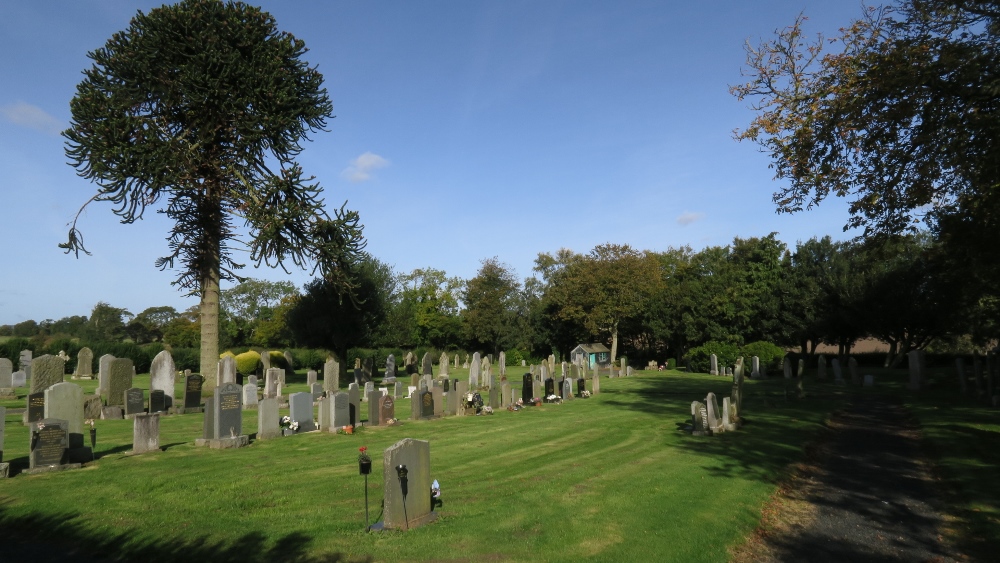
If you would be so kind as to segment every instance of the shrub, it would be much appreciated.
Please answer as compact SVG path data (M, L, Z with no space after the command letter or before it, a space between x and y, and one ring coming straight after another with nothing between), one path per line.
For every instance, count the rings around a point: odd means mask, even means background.
M719 368L721 372L725 366L733 365L739 355L739 348L734 344L726 343L715 341L709 341L698 347L692 348L687 355L692 371L703 373L710 373L710 358L711 354L716 354Z
M673 370L677 369L676 368L676 359L672 358L671 358L666 361L666 369Z
M744 358L744 363L747 375L752 367L751 360L752 356L758 356L761 370L773 373L780 371L781 367L781 363L785 353L783 349L772 343L764 341L756 341L748 344L742 347L740 353Z
M520 366L521 361L525 359L523 353L515 348L505 352L506 365L511 366Z
M269 357L271 367L285 369L290 369L286 360L282 352L276 351L269 351L267 353Z
M201 360L201 348L174 348L170 351L170 355L174 360L174 365L180 372L189 369L193 373L197 373L200 368Z
M245 375L253 374L257 372L261 364L261 357L258 352L251 350L235 356L237 371Z

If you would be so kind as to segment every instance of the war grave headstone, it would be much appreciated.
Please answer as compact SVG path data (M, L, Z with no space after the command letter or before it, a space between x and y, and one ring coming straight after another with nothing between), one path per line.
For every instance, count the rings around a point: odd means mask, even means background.
M390 420L396 418L395 413L395 399L391 396L386 395L381 397L377 400L378 410L378 419L383 426Z
M435 384L430 390L432 395L433 405L433 409L432 416L437 417L443 416L444 412L444 398L443 387Z
M66 421L67 441L67 459L71 462L80 462L92 460L91 449L84 447L84 433L83 391L80 386L70 382L56 383L44 391L44 419L53 419Z
M131 454L136 455L160 450L160 435L159 428L160 416L157 412L147 414L135 414L133 421L133 446Z
M369 396L374 390L374 386L373 382L365 382L364 385L364 392L363 390L362 400L366 402L369 400Z
M79 378L84 379L92 379L93 375L93 351L88 347L82 347L77 354L77 363L73 373Z
M29 375L31 383L30 390L31 393L41 392L53 385L64 381L65 367L65 361L60 357L47 354L31 360L31 370Z
M350 411L351 409L349 393L341 392L333 394L332 401L332 412L333 418L331 432L336 432L336 430L352 424Z
M299 433L310 432L316 430L314 420L313 401L311 393L303 392L299 392L290 394L289 401L290 417L292 421L298 422L299 426L297 432Z
M124 413L126 418L130 419L137 414L145 413L145 397L143 389L133 387L125 390L124 395L125 399L124 404Z
M277 398L264 398L259 401L257 406L258 424L256 439L261 440L272 439L282 437L281 428L279 422L279 408Z
M429 442L405 438L384 451L383 458L383 491L384 499L383 520L373 526L373 529L386 529L409 530L434 521L437 516L432 510L432 501L429 493L431 485ZM405 478L401 479L397 471L400 466L407 468Z
M208 446L214 449L235 448L249 445L249 437L242 433L242 387L234 382L224 384L216 388L211 403L211 408L206 408L206 420L211 420L206 437L195 442L197 446Z
M447 352L442 352L442 353L439 359L439 376L447 377L449 374L449 358Z
M197 374L190 374L185 377L185 381L184 390L185 390L183 411L187 413L201 412L202 406L202 392L204 377Z
M80 463L68 463L69 434L68 427L68 421L60 419L45 419L30 424L30 441L29 468L25 473L32 474L41 472L82 467Z
M500 408L505 408L513 404L512 392L512 388L509 381L505 381L501 384L500 403Z
M16 393L13 380L13 364L9 359L0 357L0 397L5 398L12 398L16 397Z
M469 391L468 381L459 381L455 389L456 401L456 405L455 416L461 416L465 414L465 398Z
M5 440L5 424L0 424L0 479L7 478L9 477L9 463L3 461L3 456ZM0 421L4 421L6 414L6 407L0 405Z
M710 354L710 375L719 375L718 366L718 360L716 354Z
M482 366L481 365L481 360L479 352L473 353L473 358L469 368L469 389L478 389L480 385L480 378Z
M330 358L324 363L323 374L323 386L328 395L338 391L339 389L339 372L340 368L339 361L334 358Z
M243 392L243 399L242 403L245 410L249 410L256 409L259 404L257 386L254 384L249 383L242 386Z
M351 383L348 387L348 394L350 406L350 424L353 426L357 425L360 420L360 416L361 412L360 407L361 400L359 386L355 383Z
M311 386L317 382L317 378L318 374L315 370L307 370L307 385L311 387Z
M132 360L128 358L115 358L110 363L109 368L107 393L105 397L105 402L106 406L124 406L125 398L125 391L133 386L132 381L134 373L134 369Z
M24 422L28 424L39 421L45 418L45 397L44 392L28 393L26 400L26 416Z
M99 368L98 375L98 390L97 394L104 396L106 396L110 370L111 361L115 359L114 355L106 354L99 358L98 364Z

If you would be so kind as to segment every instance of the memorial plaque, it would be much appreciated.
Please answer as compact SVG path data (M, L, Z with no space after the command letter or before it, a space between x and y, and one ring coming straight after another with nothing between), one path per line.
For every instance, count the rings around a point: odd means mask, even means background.
M201 398L204 379L201 375L193 374L195 375L188 375L185 380L184 409L201 407Z
M217 439L242 435L242 387L233 382L223 384L215 390L214 401L214 425Z
M61 465L65 463L68 446L68 424L65 420L53 419L43 419L31 424L31 448L29 456L29 463L30 469L47 466Z
M423 391L418 394L421 407L420 414L422 418L430 418L434 416L434 401L432 392L428 391Z
M164 391L158 389L150 392L149 407L150 413L162 412L166 410L166 400L165 402L166 395Z
M27 395L27 406L28 422L30 423L40 421L44 418L44 409L45 403L44 396L44 392L38 392Z
M144 390L140 388L129 388L124 392L125 400L125 415L133 415L143 413L145 412L145 403Z

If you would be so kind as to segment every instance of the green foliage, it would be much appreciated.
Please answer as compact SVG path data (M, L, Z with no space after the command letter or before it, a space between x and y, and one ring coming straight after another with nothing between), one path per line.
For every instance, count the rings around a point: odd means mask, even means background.
M781 368L781 363L786 351L778 346L772 343L764 341L757 341L745 345L741 348L740 353L744 358L744 365L748 370L750 367L750 358L754 356L758 356L761 370L765 370L770 373L777 373Z
M467 281L462 297L465 306L461 314L465 335L470 344L484 347L496 356L512 336L516 311L516 298L520 285L512 268L494 257L482 261L482 266L475 277Z
M666 360L665 368L671 370L675 370L677 367L677 363L675 358L670 358Z
M289 369L287 361L283 353L279 351L269 351L267 352L271 367L285 369Z
M301 348L298 348L289 350L293 359L295 365L302 369L321 370L328 356L329 352L324 350Z
M718 365L721 372L725 367L734 365L739 355L740 351L739 347L734 344L714 341L709 341L701 346L693 348L688 352L687 358L690 362L691 367L694 372L703 373L709 373L710 369L710 356L714 353L717 357Z
M261 357L258 352L251 350L235 356L237 371L243 374L253 374L257 372L261 364Z
M506 351L505 352L506 365L511 366L520 366L522 360L526 359L525 358L521 351L516 348L513 348Z

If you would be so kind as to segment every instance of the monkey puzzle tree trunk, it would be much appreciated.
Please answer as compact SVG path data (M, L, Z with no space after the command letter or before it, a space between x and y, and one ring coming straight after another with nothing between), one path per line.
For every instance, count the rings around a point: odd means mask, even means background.
M205 388L210 389L216 387L219 355L219 273L218 268L206 274L202 280L202 285L200 306L201 334L200 370L205 379Z

